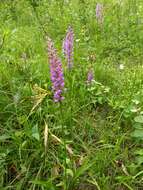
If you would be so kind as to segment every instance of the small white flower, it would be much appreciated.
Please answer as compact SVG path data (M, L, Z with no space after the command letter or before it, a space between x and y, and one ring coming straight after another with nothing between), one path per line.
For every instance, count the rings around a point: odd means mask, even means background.
M130 111L134 113L138 112L139 110L140 112L140 108L137 108L135 107L130 110Z
M137 105L141 102L136 99L134 99L131 101Z
M119 67L120 70L123 70L124 69L124 65L122 64L120 64Z
M79 39L74 40L77 42L78 42L81 40Z
M18 103L20 99L20 94L18 93L13 96L13 100L15 104L19 104Z

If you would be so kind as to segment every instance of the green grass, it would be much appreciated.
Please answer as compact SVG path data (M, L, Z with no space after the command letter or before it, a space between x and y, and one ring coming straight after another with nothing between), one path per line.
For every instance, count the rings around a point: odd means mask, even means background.
M102 0L104 11L104 21L102 27L97 23L95 12L95 8L98 1L93 0L0 0L0 7L0 118L0 190L62 190L136 190L143 189L143 173L142 169L143 159L143 148L142 144L143 138L143 57L143 31L142 27L143 21L143 2L138 0L126 0L122 1L112 0ZM53 40L59 56L62 60L64 71L66 91L64 93L65 99L60 105L53 102L51 91L51 85L47 49L46 35L50 36ZM74 33L74 68L69 72L66 65L67 65L62 53L62 42L69 24L73 27ZM88 86L86 82L88 70L91 66L94 71L94 82ZM44 133L46 127L48 127L48 138L45 147L44 142L45 137ZM120 69L120 64L124 64L124 70Z

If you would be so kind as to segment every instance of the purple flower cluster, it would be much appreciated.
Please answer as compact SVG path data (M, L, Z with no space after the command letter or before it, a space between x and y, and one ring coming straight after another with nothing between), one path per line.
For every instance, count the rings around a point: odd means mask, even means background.
M60 60L57 55L56 48L55 50L54 45L51 39L49 37L48 39L48 52L50 67L50 71L52 84L52 88L54 95L54 101L56 102L60 102L65 98L62 95L62 94L64 87L64 78L63 73L62 64Z
M66 36L63 42L63 50L65 57L67 61L67 66L70 70L72 68L73 64L73 49L74 35L72 27L69 27L67 32L66 35Z
M48 46L48 53L50 69L50 73L52 85L53 96L54 102L60 102L64 99L63 95L64 85L65 85L64 80L63 70L61 61L58 56L52 40L49 38L47 38ZM69 69L72 68L73 64L73 41L74 35L73 30L70 26L66 34L66 36L63 42L63 49L65 57L68 63L68 65L67 65ZM89 68L87 76L87 84L91 84L94 79L94 74L92 68Z
M93 70L90 69L88 72L87 77L87 82L90 83L93 81L94 77Z
M99 24L102 24L103 22L103 5L99 3L97 3L96 8L96 17Z

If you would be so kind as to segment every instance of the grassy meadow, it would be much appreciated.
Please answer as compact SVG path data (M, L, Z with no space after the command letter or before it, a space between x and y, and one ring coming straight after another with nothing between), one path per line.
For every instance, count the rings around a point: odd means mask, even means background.
M0 0L0 190L143 190L143 69L143 0ZM57 55L61 60L63 69L65 86L63 92L64 100L57 103L53 101L53 95L46 36L51 38L57 51ZM73 67L69 70L67 67L67 61L64 56L62 48L63 40L70 25L74 33L73 56ZM96 8L99 3L102 5L102 22L99 22L96 13ZM91 68L93 72L93 79L89 84L87 80L88 73Z

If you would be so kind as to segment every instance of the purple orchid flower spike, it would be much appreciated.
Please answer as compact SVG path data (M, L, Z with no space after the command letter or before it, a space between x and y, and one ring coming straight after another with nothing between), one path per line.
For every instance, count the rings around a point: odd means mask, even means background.
M48 53L50 68L50 72L52 85L52 89L53 91L54 97L53 97L55 102L60 102L65 98L62 95L62 94L64 87L64 78L63 73L62 64L60 60L57 55L56 48L55 50L54 45L51 39L49 37L48 40Z
M97 3L96 8L96 14L97 22L100 24L104 23L103 22L103 5L101 3Z
M87 77L87 83L90 84L91 84L94 79L94 77L93 70L91 68L88 72Z
M74 37L74 33L72 27L69 27L67 32L66 35L65 39L63 41L63 52L65 57L67 61L67 66L70 70L73 66L73 47Z

